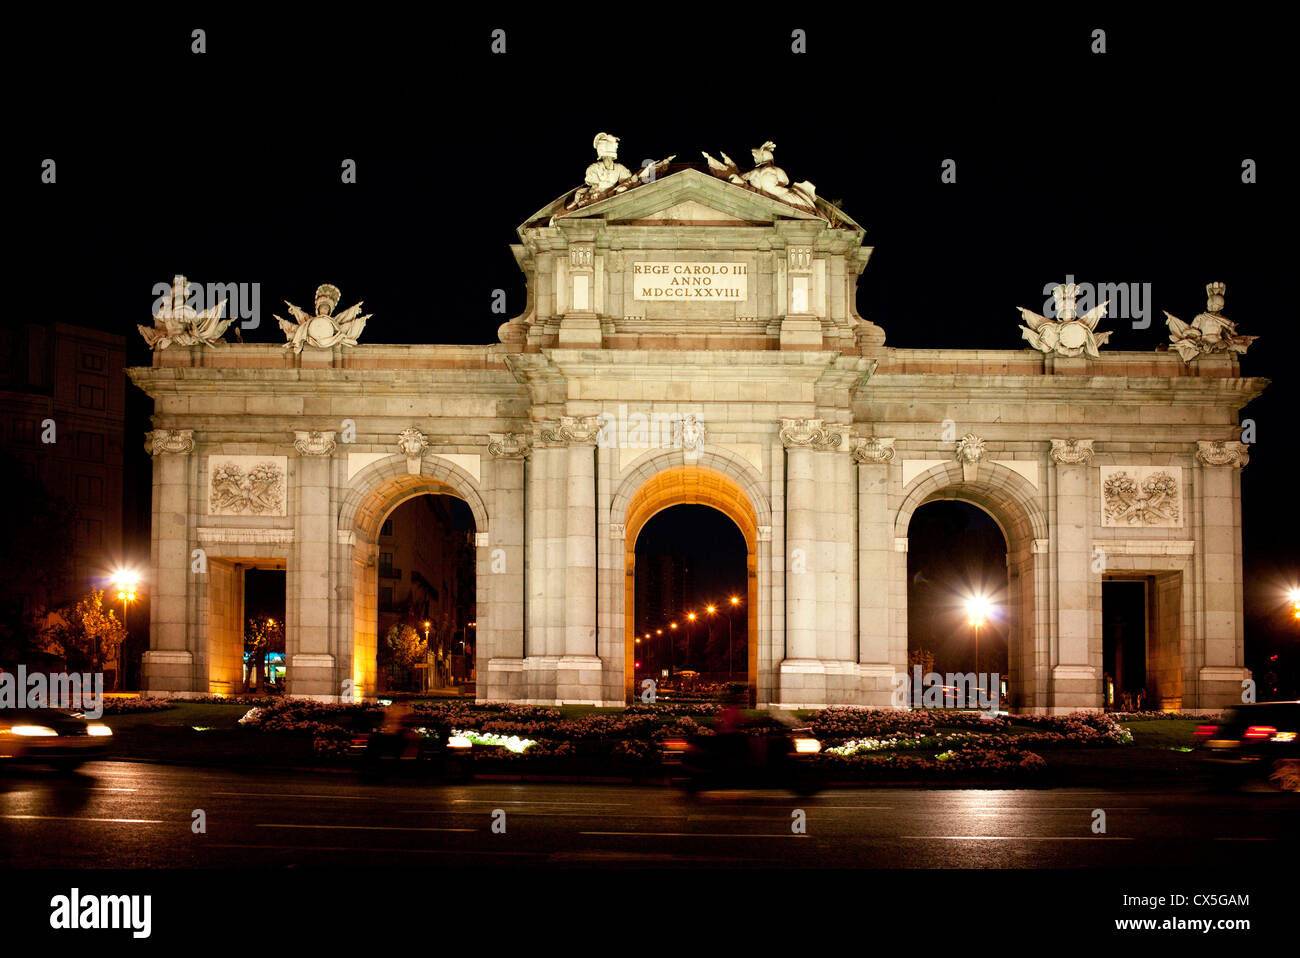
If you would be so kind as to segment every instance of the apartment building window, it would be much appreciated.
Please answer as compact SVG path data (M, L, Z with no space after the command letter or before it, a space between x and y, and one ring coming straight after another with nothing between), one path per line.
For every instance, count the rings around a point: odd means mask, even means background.
M88 432L78 432L76 441L77 457L83 461L98 462L104 462L104 437L99 434Z
M79 387L78 403L81 408L97 410L104 410L105 404L106 392L104 388L81 383Z
M393 559L393 554L389 552L382 552L379 554L378 567L380 576L385 577L392 577L393 571L392 561Z
M98 506L103 506L103 479L95 476L77 475L76 480L76 494L78 504Z

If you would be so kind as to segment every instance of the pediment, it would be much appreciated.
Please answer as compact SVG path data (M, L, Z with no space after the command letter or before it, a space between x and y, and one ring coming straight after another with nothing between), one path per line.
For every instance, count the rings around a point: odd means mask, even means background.
M700 170L689 168L663 177L652 183L644 184L570 212L557 203L550 206L555 222L597 218L612 222L673 222L677 223L770 225L776 218L826 222L823 216L780 201L747 187L732 184Z

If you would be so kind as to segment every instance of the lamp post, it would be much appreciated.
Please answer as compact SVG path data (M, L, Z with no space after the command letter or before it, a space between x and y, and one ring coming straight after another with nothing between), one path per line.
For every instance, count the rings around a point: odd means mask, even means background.
M675 635L670 636L670 670L675 674ZM675 631L678 627L676 622L674 621L669 624L670 630Z
M734 680L733 655L733 624L731 610L727 614L729 628L728 657L728 671L729 681ZM740 602L739 598L734 595L730 597L730 605L732 610L738 607Z
M423 625L426 643L426 657L424 675L425 692L431 688L429 672L430 659L429 638L431 623L429 620L424 620ZM436 671L436 656L434 662L434 668Z
M966 607L968 618L968 624L974 628L975 668L977 687L983 687L979 677L978 650L979 631L990 611L990 604L986 597L976 596L968 600Z
M129 634L127 623L128 609L128 603L134 601L136 597L136 589L139 579L138 575L132 571L126 570L119 570L114 576L112 581L117 589L117 598L122 601L123 616L122 620L123 630ZM119 652L120 665L118 670L119 674L125 662L125 656ZM99 656L98 637L96 637L95 657L97 666Z
M693 626L697 617L694 612L688 612L686 617L689 623L687 627L688 642L687 643L687 663L688 667L693 664L692 648L693 630Z
M707 661L708 648L711 641L711 631L713 618L717 613L717 609L715 605L711 603L706 606L706 611L709 617L706 643L705 644L705 656Z

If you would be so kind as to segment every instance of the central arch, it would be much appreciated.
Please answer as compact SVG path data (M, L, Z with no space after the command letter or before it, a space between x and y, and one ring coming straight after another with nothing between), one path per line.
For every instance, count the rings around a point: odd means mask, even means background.
M1040 504L1036 487L1018 472L998 462L981 462L973 475L956 461L934 466L913 479L904 490L903 500L895 517L894 536L905 542L913 514L921 505L940 500L961 500L986 512L1000 528L1007 543L1007 623L1010 705L1015 710L1032 712L1045 711L1050 705L1050 646L1047 638L1051 633L1046 610L1048 522ZM898 617L900 630L894 637L900 648L907 649L907 613Z
M350 673L357 695L373 695L377 680L379 597L378 566L380 532L384 521L401 503L426 494L449 495L465 501L472 514L478 543L485 541L489 526L488 514L475 479L454 463L428 453L414 465L403 456L391 456L365 467L354 476L339 512L338 531L340 545L345 548L344 567L350 570L351 614L343 616L343 628L350 631L350 644L344 635L344 651L351 655ZM480 611L478 626L479 641L475 643L476 658L485 660L482 640L490 625L491 599L483 571L485 549L479 544L475 550L476 599Z
M740 530L745 542L746 568L747 665L750 702L754 704L757 692L759 637L758 553L759 519L753 500L735 479L716 469L699 465L678 465L656 473L642 483L627 501L625 517L624 558L625 583L624 602L624 685L626 699L631 703L635 694L635 575L637 539L645 525L658 513L677 505L702 505L716 509L732 521Z

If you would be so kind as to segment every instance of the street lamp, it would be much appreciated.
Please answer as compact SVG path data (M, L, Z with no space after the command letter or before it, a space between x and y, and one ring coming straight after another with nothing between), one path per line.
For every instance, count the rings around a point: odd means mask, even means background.
M117 589L117 598L122 601L123 616L122 621L123 631L129 633L127 623L128 603L136 600L136 589L139 579L138 574L130 570L119 569L112 578L112 582ZM123 666L125 662L125 654L121 654L119 666ZM98 665L98 638L96 638L96 662ZM120 674L117 679L122 680Z
M978 677L979 672L978 659L978 644L979 630L991 612L991 605L988 599L982 596L973 596L966 602L966 609L968 617L968 624L974 628L975 651L975 671Z
M1293 615L1296 619L1300 619L1300 589L1292 589L1289 594L1289 598L1293 605Z
M697 617L694 612L688 612L687 617L689 624L687 627L688 636L687 647L687 661L688 667L693 664L692 647L693 631L692 627L695 622Z
M729 630L728 653L728 670L729 680L734 680L733 624L731 612L727 612ZM734 595L730 597L730 604L733 610L739 606L740 602L739 598Z

